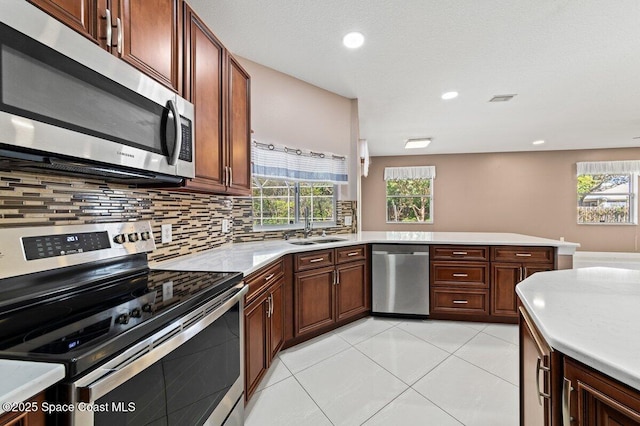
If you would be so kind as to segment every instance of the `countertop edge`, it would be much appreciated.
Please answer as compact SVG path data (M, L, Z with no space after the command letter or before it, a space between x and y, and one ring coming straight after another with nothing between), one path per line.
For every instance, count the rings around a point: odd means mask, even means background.
M61 364L2 359L0 362L0 377L5 378L6 382L1 388L0 401L0 416L6 412L5 403L19 403L27 400L60 381L65 377L65 367ZM5 387L10 388L6 390L1 389Z

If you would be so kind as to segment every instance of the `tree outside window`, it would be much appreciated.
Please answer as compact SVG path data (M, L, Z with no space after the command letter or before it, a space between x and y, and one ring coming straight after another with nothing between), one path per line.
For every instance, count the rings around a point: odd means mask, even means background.
M626 224L635 223L634 198L634 184L637 177L633 174L584 174L577 177L577 219L579 224Z
M387 223L433 223L432 188L432 179L391 179L386 181Z

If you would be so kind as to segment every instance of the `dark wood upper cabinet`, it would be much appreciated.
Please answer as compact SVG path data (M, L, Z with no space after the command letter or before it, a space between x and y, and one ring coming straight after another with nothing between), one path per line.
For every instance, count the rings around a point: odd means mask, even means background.
M224 175L225 156L224 147L224 133L226 129L224 122L224 91L226 52L223 46L185 2L184 9L184 71L184 97L195 105L195 153L196 177L192 180L186 182L186 187L200 191L225 192Z
M227 192L236 195L250 195L251 191L250 149L251 145L250 112L250 77L233 56L229 55L229 112L230 118L229 129L228 152L229 179Z
M118 0L119 5L115 19L114 43L116 47L111 51L127 62L175 91L179 93L181 86L180 73L181 69L180 24L180 0ZM115 7L110 11L114 14Z
M99 19L96 0L30 0L28 1L38 7L50 15L96 43L98 43L98 21Z

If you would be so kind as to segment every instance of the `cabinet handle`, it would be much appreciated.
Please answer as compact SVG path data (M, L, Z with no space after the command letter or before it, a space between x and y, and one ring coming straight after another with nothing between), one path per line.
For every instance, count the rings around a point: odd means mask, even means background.
M116 21L117 29L117 51L119 55L122 55L123 48L124 42L124 38L121 19L117 17Z
M319 262L325 259L322 256L321 258L317 258L309 260L309 263L314 263Z
M340 284L340 271L338 270L336 270L336 284Z
M229 166L229 176L230 176L229 181L229 183L230 181L229 186L233 186L233 177L232 168L233 167Z
M359 254L359 252L352 252L347 254L348 257L355 256Z
M524 277L524 267L520 267L519 270L519 281L523 281Z
M107 9L109 8L105 9L106 29L106 46L109 52L112 46L112 26L111 13L109 9Z
M269 296L266 300L268 306L267 307L267 317L270 318L271 316L271 296Z
M569 426L573 419L571 416L570 403L571 391L575 390L571 385L571 381L565 377L563 383L562 406L562 410L563 426Z
M530 257L533 255L530 253L515 253L515 256L518 257Z
M451 253L454 255L466 255L469 253L465 251L455 251Z
M274 309L274 304L273 295L271 295L270 298L270 317L274 316L273 315Z
M332 271L332 285L336 285L336 271L334 271L336 270Z
M265 277L265 281L269 281L270 279L274 277L275 274L273 273Z
M453 303L456 304L468 304L468 301L466 300L453 300Z
M544 405L543 404L542 398L550 399L550 394L544 392L540 390L540 371L542 370L546 372L550 371L550 368L546 367L547 366L542 365L542 360L538 356L536 364L536 388L538 395L538 400L540 405Z
M468 274L464 273L453 273L453 277L468 277Z

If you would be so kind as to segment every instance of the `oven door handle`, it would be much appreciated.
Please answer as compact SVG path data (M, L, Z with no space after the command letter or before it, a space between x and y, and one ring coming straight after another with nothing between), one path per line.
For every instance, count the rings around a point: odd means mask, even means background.
M75 382L77 402L91 403L99 399L181 346L220 317L238 302L242 303L245 295L248 291L248 287L242 282L232 288L229 292L240 290L232 297L194 324L179 332L169 339L150 350L144 349L155 341L162 340L165 335L170 335L182 326L183 319L173 323L147 339L131 348L119 357L112 360L116 363L119 358L124 357L124 360L113 368L109 368L109 363ZM242 324L242 310L240 319Z

